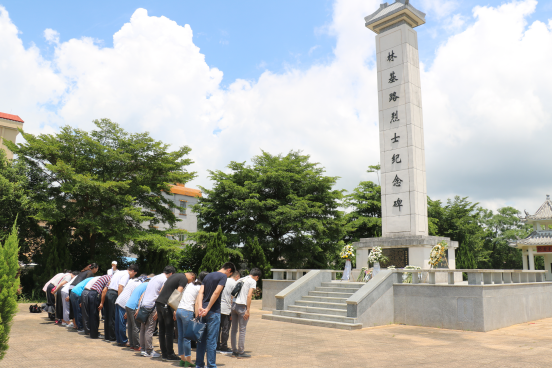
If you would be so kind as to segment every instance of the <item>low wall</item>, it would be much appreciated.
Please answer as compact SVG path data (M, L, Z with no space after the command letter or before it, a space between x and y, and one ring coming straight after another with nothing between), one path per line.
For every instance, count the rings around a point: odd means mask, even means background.
M347 317L357 318L358 322L362 323L363 327L368 327L379 326L393 323L394 317L394 304L393 283L396 278L396 274L389 270L383 270L351 296L347 300Z
M276 309L276 300L275 296L280 292L295 282L295 280L284 280L262 279L263 287L262 293L263 291L262 302L262 310L272 311Z
M552 282L540 282L536 283L491 285L457 285L393 284L394 306L394 322L420 326L477 331L489 331L525 322L552 317Z

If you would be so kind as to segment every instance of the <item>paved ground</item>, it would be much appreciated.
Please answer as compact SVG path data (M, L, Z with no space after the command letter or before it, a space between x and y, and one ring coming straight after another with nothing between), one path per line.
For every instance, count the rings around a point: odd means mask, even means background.
M249 359L239 359L217 355L217 365L224 368L245 367L347 367L409 367L552 367L552 318L485 333L394 325L351 331L345 331L262 320L261 301L254 301L251 321L248 327L246 349L254 356ZM144 358L134 353L102 341L92 340L51 323L44 314L29 314L27 304L20 304L20 312L15 318L10 340L10 348L0 367L91 367L104 368L127 367L131 368L146 367L178 366L178 362L162 362L158 359ZM158 351L157 338L153 338Z

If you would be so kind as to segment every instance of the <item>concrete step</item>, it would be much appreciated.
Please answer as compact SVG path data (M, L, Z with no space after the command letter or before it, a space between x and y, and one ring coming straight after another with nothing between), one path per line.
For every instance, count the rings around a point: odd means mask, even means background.
M277 315L291 317L307 319L318 320L332 322L349 323L353 324L357 322L356 318L354 318L339 316L326 314L314 313L301 312L288 310L275 310L272 315Z
M305 300L298 300L295 302L297 306L298 305L308 307L323 308L338 309L347 310L347 304L345 303L320 302L317 302Z
M332 282L324 282L320 285L323 287L337 287L354 288L359 289L367 283L359 282L360 283L354 282L344 282L334 281Z
M349 298L354 293L340 292L331 292L313 291L309 291L308 294L310 296L326 297L343 298Z
M354 288L336 287L317 287L316 286L315 291L330 292L350 293L353 294L359 290L358 288Z
M313 296L303 296L301 300L308 302L316 302L337 303L346 303L347 298L349 297L343 298L333 297Z
M297 305L291 305L287 308L291 311L294 311L310 313L330 315L334 315L343 317L347 317L347 310L339 309L322 308L316 307L312 307Z
M362 324L358 323L347 323L333 322L317 320L301 318L297 318L280 315L268 314L263 314L262 319L284 322L315 326L348 330L354 330L362 328Z

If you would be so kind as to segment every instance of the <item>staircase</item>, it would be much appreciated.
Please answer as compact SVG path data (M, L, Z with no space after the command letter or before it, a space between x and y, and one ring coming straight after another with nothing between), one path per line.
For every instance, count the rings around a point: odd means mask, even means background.
M346 300L366 283L346 282L334 281L332 282L322 282L320 287L316 287L314 291L310 291L299 300L295 301L295 305L290 305L287 310L276 310L271 314L266 314L262 316L263 319L309 325L350 330L362 328L362 324L357 322L356 318L347 317L347 307Z

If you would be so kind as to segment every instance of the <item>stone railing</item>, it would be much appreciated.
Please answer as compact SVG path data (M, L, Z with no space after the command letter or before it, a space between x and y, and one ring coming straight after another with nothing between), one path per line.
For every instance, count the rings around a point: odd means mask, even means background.
M304 276L304 275L309 272L314 270L310 269L271 269L272 274L274 280L297 280ZM336 281L336 273L343 273L343 270L320 270L325 271L332 273L331 279Z
M422 283L429 284L436 284L436 273L448 273L448 285L455 285L454 276L455 273L467 273L468 277L468 285L481 285L500 284L523 283L545 282L545 270L534 270L530 271L524 270L508 270L486 269L457 269L453 270L447 269L426 269L422 270L400 269L395 269L395 283L403 283L402 273L412 273L412 284L418 284Z

